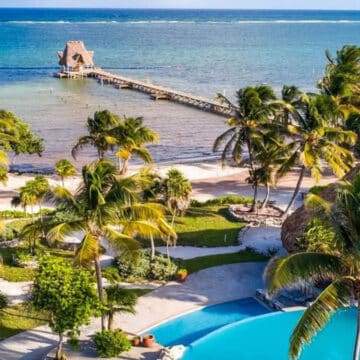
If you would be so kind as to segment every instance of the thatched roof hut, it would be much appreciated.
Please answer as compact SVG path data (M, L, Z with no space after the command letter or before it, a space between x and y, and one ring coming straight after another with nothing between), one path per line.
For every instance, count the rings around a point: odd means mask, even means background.
M58 51L59 60L59 64L64 67L73 69L74 70L78 70L82 68L90 68L94 67L93 56L94 58L94 51L88 51L85 47L84 43L81 41L68 41L64 50L65 51Z
M304 205L299 208L292 214L286 219L282 226L281 234L281 238L283 245L290 253L295 252L301 250L296 240L303 235L309 222L317 215L312 209L307 208L306 209ZM335 202L336 196L336 190L338 187L338 183L333 183L326 187L320 194L321 197L326 200L332 204ZM355 176L360 170L360 165L356 165L344 178L344 180L351 181L353 180Z

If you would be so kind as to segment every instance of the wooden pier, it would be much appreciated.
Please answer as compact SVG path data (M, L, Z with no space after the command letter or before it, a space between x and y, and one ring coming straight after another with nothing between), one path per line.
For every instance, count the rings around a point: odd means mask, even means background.
M226 104L223 104L217 101L204 98L183 92L164 87L150 83L132 79L108 72L105 71L100 68L95 68L91 69L85 69L81 71L62 71L55 74L56 77L61 78L75 79L90 78L94 78L98 80L100 84L109 84L118 89L133 89L150 95L153 100L166 100L190 106L201 110L228 117L233 115L233 109Z

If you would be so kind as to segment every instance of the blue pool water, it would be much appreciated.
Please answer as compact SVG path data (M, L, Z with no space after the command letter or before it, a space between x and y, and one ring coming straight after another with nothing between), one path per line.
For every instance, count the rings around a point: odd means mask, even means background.
M179 344L188 345L210 333L224 326L246 318L263 314L270 312L253 298L248 298L206 307L202 309L176 318L166 323L146 331L155 335L157 342L163 345L168 346Z
M300 310L295 312L269 314L238 322L220 329L200 339L189 346L182 360L232 360L236 359L247 360L288 360L289 339L294 328L302 313ZM347 360L352 358L352 353L355 336L356 314L354 309L348 309L340 312L335 315L325 329L314 338L311 344L305 347L299 360Z

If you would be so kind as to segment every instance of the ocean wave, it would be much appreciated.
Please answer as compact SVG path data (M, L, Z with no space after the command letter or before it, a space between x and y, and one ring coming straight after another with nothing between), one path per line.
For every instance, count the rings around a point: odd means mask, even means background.
M345 19L333 20L325 19L327 20L317 19L298 19L294 20L280 19L275 19L271 20L230 20L226 21L206 20L144 20L122 21L116 21L114 20L110 21L106 20L90 21L67 21L65 20L49 21L14 20L10 21L0 21L0 23L17 24L26 24L30 25L43 24L53 24L57 25L68 24L141 24L199 24L203 23L210 24L334 24L338 23L347 24L353 24L360 23L360 20L349 20Z

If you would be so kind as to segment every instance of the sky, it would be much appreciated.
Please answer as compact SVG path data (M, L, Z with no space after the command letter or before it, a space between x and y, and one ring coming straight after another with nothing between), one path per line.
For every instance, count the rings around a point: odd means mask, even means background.
M333 9L356 10L360 10L360 0L104 0L13 0L0 0L0 7L84 7L88 8L92 7L103 8L105 7L110 8L208 8L237 9L320 9L329 10Z

